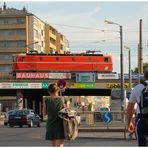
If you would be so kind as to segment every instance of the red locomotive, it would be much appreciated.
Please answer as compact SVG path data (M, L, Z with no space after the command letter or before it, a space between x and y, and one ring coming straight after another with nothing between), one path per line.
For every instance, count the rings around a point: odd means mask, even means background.
M42 54L27 54L25 55L19 55L15 56L13 64L13 71L16 72L45 72L50 71L59 72L66 71L64 72L70 71L68 72L72 71L89 72L87 71L96 72L112 72L113 69L112 58L111 56L100 54L52 54L48 55Z

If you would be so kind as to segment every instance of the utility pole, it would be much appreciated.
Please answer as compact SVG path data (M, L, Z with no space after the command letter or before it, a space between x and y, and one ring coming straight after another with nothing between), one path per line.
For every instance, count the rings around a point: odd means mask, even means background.
M140 48L138 43L138 82L140 85Z
M128 53L129 67L129 88L131 91L132 86L132 82L131 69L131 56L130 47L129 47L125 45L124 44L124 48L127 49L128 49Z
M122 93L121 100L123 101L125 97L124 92L124 78L123 65L123 38L122 31L122 27L120 24L120 56L121 64L120 62L121 66L120 64L121 68L121 89Z
M139 48L140 52L139 53L139 58L140 68L139 66L140 70L140 74L143 74L143 53L142 40L142 19L140 19L139 30Z
M129 88L131 91L132 86L132 82L131 71L131 57L130 48L128 52L129 52Z

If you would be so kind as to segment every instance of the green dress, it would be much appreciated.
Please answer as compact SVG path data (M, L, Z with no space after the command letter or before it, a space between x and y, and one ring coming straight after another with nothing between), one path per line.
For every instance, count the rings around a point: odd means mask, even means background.
M63 124L63 120L62 119L58 117L58 111L60 111L64 106L64 104L62 100L62 97L56 97L54 98L48 97L45 99L47 114L48 112L48 118L46 128L46 138L44 139L48 140L61 139L65 139L64 134Z

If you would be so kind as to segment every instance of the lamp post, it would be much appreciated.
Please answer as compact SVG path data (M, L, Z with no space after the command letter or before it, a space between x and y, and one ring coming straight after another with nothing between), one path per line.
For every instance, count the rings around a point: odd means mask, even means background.
M131 60L130 47L126 46L123 47L126 49L128 49L128 53L129 63L129 88L131 91L132 86L131 88L132 81L131 74Z
M124 80L123 65L123 40L122 29L122 25L119 24L111 21L105 20L104 23L111 24L113 24L119 26L120 32L119 30L120 36L120 64L121 78L121 100L123 101L125 97L124 90Z

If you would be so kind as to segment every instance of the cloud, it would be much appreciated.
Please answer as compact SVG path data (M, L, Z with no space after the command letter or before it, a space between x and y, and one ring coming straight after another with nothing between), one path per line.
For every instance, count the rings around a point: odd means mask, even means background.
M96 7L93 11L89 12L88 15L90 17L98 13L99 11L100 13L101 7Z

